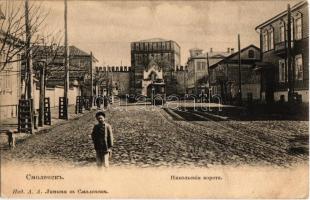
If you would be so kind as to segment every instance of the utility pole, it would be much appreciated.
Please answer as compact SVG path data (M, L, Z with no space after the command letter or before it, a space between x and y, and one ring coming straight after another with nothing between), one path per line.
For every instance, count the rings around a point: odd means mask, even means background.
M93 55L91 51L90 54L90 60L91 58L90 62L90 66L91 80L91 108L93 105L93 98L94 100L93 95L94 97L93 92Z
M39 108L39 115L38 124L39 126L43 126L44 120L44 107L45 91L45 74L46 62L42 62L42 66L40 68L40 91Z
M209 62L209 56L207 52L207 74L208 72L207 85L209 91L210 87L210 76L211 78L210 72L209 65L210 67Z
M65 72L64 89L64 115L65 113L64 119L67 119L68 121L68 99L69 81L69 55L68 38L67 21L67 13L68 11L67 0L64 0L65 7L64 14L64 22L65 36L64 40L65 52L64 51L65 59Z
M240 50L241 52L240 47L240 34L238 34L238 65L239 81L239 88L238 92L239 96L239 104L242 105L242 96L241 83L242 85L241 80L241 54Z
M195 96L196 96L198 92L197 85L197 70L196 72L197 68L194 60L194 82Z
M26 40L26 50L25 48L26 56L26 66L28 78L27 84L27 95L25 95L25 98L29 100L30 100L30 111L31 125L30 132L32 132L32 128L37 128L36 124L36 120L35 113L36 115L35 104L35 100L33 97L33 69L32 60L31 41L31 27L29 17L29 0L25 0L25 20Z
M33 83L33 77L32 62L30 46L31 44L31 31L29 19L29 0L25 0L25 20L26 38L26 50L25 48L26 56L26 66L28 74L27 93L26 98L28 99L32 99Z
M288 16L287 31L287 47L288 71L288 101L291 102L292 102L292 98L294 90L293 87L294 82L292 77L293 77L292 67L291 52L291 13L290 4L288 4L287 7Z

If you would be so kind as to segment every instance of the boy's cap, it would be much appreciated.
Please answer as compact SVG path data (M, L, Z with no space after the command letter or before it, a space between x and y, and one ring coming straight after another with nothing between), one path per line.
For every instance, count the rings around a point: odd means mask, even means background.
M101 116L105 117L105 113L101 111L100 111L96 113L96 118L100 116Z

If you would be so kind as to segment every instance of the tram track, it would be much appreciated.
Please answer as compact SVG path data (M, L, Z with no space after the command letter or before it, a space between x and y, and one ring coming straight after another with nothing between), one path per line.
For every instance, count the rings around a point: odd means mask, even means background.
M188 123L202 127L205 131L205 133L199 133L201 138L207 138L208 142L212 141L218 145L226 147L226 149L229 147L233 149L234 153L237 153L237 155L243 157L243 155L250 156L254 156L262 160L270 162L278 162L278 158L282 158L283 161L287 161L306 160L303 156L293 155L288 154L287 147L288 142L286 137L278 137L278 135L271 141L274 141L281 138L281 141L277 141L276 143L268 142L268 135L260 133L253 131L249 132L248 129L243 129L247 131L241 131L234 126L230 126L221 124L221 123L200 114L194 113L194 111L183 111L172 109L167 112L173 112L182 116L187 115L187 118L193 116L197 119L202 119L201 121L197 120L193 121L185 121ZM172 123L179 124L179 121L175 121L172 119L168 120ZM277 164L282 165L286 163L281 162ZM204 121L208 120L208 126ZM206 134L207 131L213 134Z

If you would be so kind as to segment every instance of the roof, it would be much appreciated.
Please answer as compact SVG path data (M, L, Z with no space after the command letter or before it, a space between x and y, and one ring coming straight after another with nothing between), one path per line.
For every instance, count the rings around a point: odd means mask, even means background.
M197 51L203 51L203 49L197 48L196 47L194 48L189 49L191 52L191 50L195 51L199 50Z
M133 42L131 43L140 42L166 42L170 41L175 43L180 49L180 45L176 42L175 41L161 38L150 38L152 39L147 39Z
M214 52L208 52L197 55L192 56L188 58L188 62L189 61L193 59L207 59L208 56L210 60L210 58L213 59L221 59L225 58L230 55L232 54L229 52L216 52L212 51Z
M80 49L72 45L73 46L69 46L69 55L72 56L89 56L92 54L87 53ZM58 46L57 49L57 55L64 55L65 47L63 46ZM48 46L39 45L41 46L37 45L39 46L34 46L35 50L36 51L38 52L42 51L46 51L46 47ZM98 61L93 55L93 60L94 62L98 62Z
M284 11L283 11L275 16L264 22L256 27L255 26L255 30L260 29L265 26L282 17L286 15L287 15L287 10L286 10ZM291 11L293 11L297 9L306 4L307 4L307 1L302 1L296 4L291 7Z
M219 57L226 57L232 54L230 53L232 52L226 52L228 51L223 52L219 52L211 51L213 52L208 52L206 53L207 56L207 53L209 54L208 55L209 59L211 57L216 57L214 58Z
M69 53L70 55L79 56L89 56L91 55L78 48L74 46L69 46ZM64 53L65 49L65 47L63 46L59 46L60 50L59 48L59 52Z
M249 45L246 47L240 50L240 52L242 52L252 47L258 50L259 52L260 49L256 46L252 44L250 45ZM238 51L234 53L225 58L225 59L229 59L237 55L239 52Z
M214 66L218 64L219 64L229 59L230 59L235 56L239 54L239 51L236 52L232 54L231 54L223 59L211 65L210 68L216 67ZM252 44L250 45L249 45L246 47L240 50L240 54L241 53L248 49L252 47L253 48L257 49L259 51L260 49L256 46Z
M148 39L137 41L138 42L160 42L169 41L171 40L167 40L162 38L150 38L152 39Z

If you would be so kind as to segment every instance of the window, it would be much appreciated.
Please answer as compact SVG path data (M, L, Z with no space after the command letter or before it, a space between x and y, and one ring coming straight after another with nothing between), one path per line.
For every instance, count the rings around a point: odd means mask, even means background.
M197 71L205 70L206 63L204 62L197 62Z
M4 87L4 73L2 72L0 72L0 94L1 94L2 90L6 89Z
M5 81L6 86L5 84L6 87L4 88L8 91L12 91L12 77L11 79L12 74L11 71L7 70L6 72Z
M263 51L268 51L268 38L267 31L264 31L263 36Z
M272 27L270 28L268 29L270 30L265 30L263 33L263 50L264 52L270 50L274 49L274 32Z
M300 17L295 20L296 27L296 31L295 38L296 40L301 39L302 39L302 18Z
M294 39L294 22L295 21L291 20L291 41L295 40Z
M157 54L156 52L155 56L155 60L158 61L160 60L160 54Z
M170 50L171 48L170 42L167 42L167 49Z
M268 40L269 46L268 45L269 49L269 50L274 49L274 37L273 30L272 28L269 32L269 42Z
M285 27L283 24L280 28L280 42L284 42L285 40Z
M3 88L8 89L8 82L9 76L8 71L5 71L5 78L4 76L5 83L5 87Z
M285 65L285 61L286 60L282 59L280 60L279 61L279 82L285 82L285 70L286 72Z
M249 50L248 53L248 58L254 58L254 51L253 50Z
M202 67L201 65L202 70L205 70L206 68L206 63L204 62L201 63Z
M303 66L302 55L300 54L301 55L297 55L295 58L295 80L303 80Z
M153 50L153 48L152 43L149 43L149 50Z

